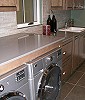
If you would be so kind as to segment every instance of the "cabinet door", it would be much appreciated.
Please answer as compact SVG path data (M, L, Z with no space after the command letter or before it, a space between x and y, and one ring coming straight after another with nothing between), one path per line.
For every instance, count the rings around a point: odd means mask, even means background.
M79 64L80 64L84 61L83 54L84 54L83 51L84 37L84 35L81 35L79 38Z
M74 37L74 41L73 46L74 46L73 51L73 70L72 68L73 71L78 67L79 63L79 36L75 36L77 37Z
M68 10L73 9L73 0L66 0L66 9Z
M83 9L84 7L84 0L74 0L74 5L73 3L74 9Z
M72 41L70 41L66 43L62 46L62 50L63 56L62 58L63 62L70 56L72 55Z
M61 79L62 81L66 81L69 77L71 75L72 63L71 55L67 61L63 63L62 68L62 72Z
M85 34L83 37L83 57L85 60Z
M63 1L61 0L51 0L51 6L58 7L59 6L63 6L63 2L62 4Z
M16 0L0 0L0 6L16 6Z

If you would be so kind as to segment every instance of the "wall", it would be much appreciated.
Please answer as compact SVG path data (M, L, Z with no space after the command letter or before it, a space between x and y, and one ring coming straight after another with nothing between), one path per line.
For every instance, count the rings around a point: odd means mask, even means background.
M53 10L53 14L52 13L50 10L51 7L50 0L43 0L43 6L44 4L43 9L43 17L44 21L43 19L43 24L46 24L47 19L49 14L52 16L54 14L56 17L58 24L58 28L60 28L64 26L66 21L71 17L71 11L67 10L69 11L63 10Z
M74 25L76 26L85 27L85 10L74 10L76 11L71 11L71 18L74 19Z
M85 7L84 10L75 10L71 11L71 18L74 19L74 25L76 26L85 27ZM85 4L85 0L84 1L84 6Z
M42 34L42 25L31 27L21 29L17 29L16 14L15 10L14 12L0 12L0 37L1 37L14 34L19 33L28 32L29 33L33 33ZM65 21L69 19L71 15L70 11L53 11L55 15L58 22L58 27L63 27L65 23ZM50 15L50 11L49 8L50 10L49 0L43 0L43 24L46 24L46 20L47 20L49 13Z

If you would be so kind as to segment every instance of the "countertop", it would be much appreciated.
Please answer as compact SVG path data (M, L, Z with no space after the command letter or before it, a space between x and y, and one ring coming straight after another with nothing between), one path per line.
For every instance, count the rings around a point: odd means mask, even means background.
M45 53L57 48L61 48L62 42L63 41L72 37L73 37L74 33L68 32L57 32L56 36L50 35L52 36L40 35L42 34L25 33L21 33L13 35L2 37L0 39L0 75L1 75L15 68L16 68L21 65L33 59L34 59L39 56L44 54Z
M5 63L9 61L10 60L17 59L23 56L33 52L41 49L45 47L60 41L64 39L65 37L63 35L59 36L60 35L56 36L50 36L35 34L21 33L19 34L13 35L0 38L0 65Z
M1 75L15 68L16 68L21 65L29 61L30 60L34 59L39 56L58 47L60 47L61 43L60 43L64 38L65 40L65 36L64 34L60 35L58 34L55 36L48 36L39 34L27 33L21 33L17 34L3 37L0 38L0 75Z

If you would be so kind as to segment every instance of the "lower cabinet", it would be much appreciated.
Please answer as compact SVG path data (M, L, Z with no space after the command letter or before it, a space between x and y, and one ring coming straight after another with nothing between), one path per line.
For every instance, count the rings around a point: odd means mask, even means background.
M73 41L73 53L72 62L73 66L72 67L72 71L74 71L77 67L78 69L79 61L79 34L78 36L74 36Z
M62 72L61 79L63 82L67 80L71 74L72 64L72 60L70 56L69 59L65 62L63 64L62 68Z
M63 54L62 59L62 76L61 74L62 83L64 81L65 82L74 71L84 62L85 58L85 37L84 33L80 33L79 35L79 33L75 35L75 32L74 35L72 39L67 40L63 42L62 47L62 56Z
M79 38L79 64L80 66L83 62L85 58L85 49L84 51L85 47L85 38L84 34L81 34Z
M85 49L84 42L84 34L82 33L78 34L80 35L74 36L73 41L73 53L72 62L73 66L72 67L72 71L75 71L79 66L80 65L82 64L85 58L84 55L85 57L84 52L84 47Z
M83 57L85 60L85 35L83 35Z
M62 82L64 82L68 79L71 74L72 64L72 46L73 42L72 39L70 39L68 40L63 42L62 47L62 56L63 54L62 59L62 73L61 78Z

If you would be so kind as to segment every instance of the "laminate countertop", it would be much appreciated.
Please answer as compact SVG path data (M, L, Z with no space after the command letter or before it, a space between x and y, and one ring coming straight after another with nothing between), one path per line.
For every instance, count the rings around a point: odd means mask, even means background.
M64 38L65 40L65 34L59 35L59 34L55 36L49 36L30 33L31 34L27 33L21 33L17 34L3 37L0 38L0 75L1 75L21 65L30 60L34 59L39 56L44 54L45 53L50 51L56 48L62 47L61 46L61 42Z
M72 37L73 37L74 34L70 32L57 32L56 36L51 35L49 36L44 35L40 34L26 33L20 33L13 35L2 37L0 39L0 75L5 74L5 73L14 69L25 63L38 57L54 49L56 49L61 48L62 44L62 41L66 40ZM75 35L77 35L76 33Z

